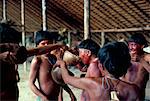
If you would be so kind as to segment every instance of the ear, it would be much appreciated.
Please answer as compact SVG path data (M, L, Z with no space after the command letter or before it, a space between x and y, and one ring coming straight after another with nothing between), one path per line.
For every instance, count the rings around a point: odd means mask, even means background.
M92 54L90 50L87 50L87 55L89 56L93 55Z
M104 70L104 66L100 63L99 64L99 68L103 70Z

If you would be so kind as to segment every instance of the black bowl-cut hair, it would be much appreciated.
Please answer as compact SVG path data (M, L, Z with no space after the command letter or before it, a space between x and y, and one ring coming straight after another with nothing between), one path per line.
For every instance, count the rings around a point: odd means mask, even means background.
M52 41L57 41L61 40L61 36L57 33L59 32L54 32L44 31L40 30L42 31L37 31L35 34L35 42L37 46L42 40L48 40L54 42Z
M77 47L77 48L81 48L90 50L93 55L94 53L97 57L98 50L100 49L100 47L97 43L90 39L85 39L87 40L83 40Z
M115 77L118 78L124 75L125 73L126 75L127 70L131 64L130 59L131 61L131 59L127 45L123 42L112 42L110 43L109 43L105 45L99 50L98 57L100 61L106 70Z
M132 35L131 36L128 40L128 42L133 42L137 43L141 45L144 45L145 47L148 46L147 41L143 35L142 33L136 33Z
M0 43L17 43L21 42L22 38L22 36L21 32L17 31L14 27L13 29L10 25L4 23L0 23Z

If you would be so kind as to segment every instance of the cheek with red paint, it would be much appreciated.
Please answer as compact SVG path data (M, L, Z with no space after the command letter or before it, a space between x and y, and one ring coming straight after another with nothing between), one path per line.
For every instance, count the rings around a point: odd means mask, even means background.
M89 56L85 56L84 59L84 64L87 64L88 66L90 58Z
M84 64L89 64L89 57L84 54L79 54L79 56Z
M84 55L79 55L79 56L84 64L85 64L85 62Z

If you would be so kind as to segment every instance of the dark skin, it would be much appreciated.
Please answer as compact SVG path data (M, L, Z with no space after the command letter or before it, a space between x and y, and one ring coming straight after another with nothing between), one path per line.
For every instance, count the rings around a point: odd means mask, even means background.
M42 55L41 60L37 60L39 59L36 57L32 60L30 72L30 76L29 81L30 87L35 94L40 97L41 97L41 99L45 101L52 100L58 100L58 97L60 89L59 85L54 82L51 75L51 72L53 65L49 63L47 58L45 57L47 56L43 56ZM40 89L37 88L35 84L36 78L37 78L39 83L39 87Z
M141 89L143 84L144 85L143 83L145 82L144 79L145 77L146 79L146 74L148 74L146 69L143 67L145 66L146 68L146 64L144 65L142 63L138 62L132 62L132 67L131 65L127 72L124 78L126 82L127 81L131 83L134 83L140 87Z
M128 45L130 52L131 60L132 64L128 70L126 74L122 79L123 80L127 82L129 82L137 85L141 90L142 99L146 98L145 97L145 91L146 85L149 79L150 66L149 65L145 60L144 57L144 53L142 49L145 46L134 42L129 42L129 45Z
M81 78L70 76L66 68L66 66L65 62L61 61L57 62L58 65L60 65L62 72L62 76L65 82L66 83L71 85L77 88L84 90L88 93L89 97L90 98L85 101L108 101L110 97L110 92L107 88L106 81L103 82L105 82L104 85L104 89L102 86L102 78L104 77L91 78L89 77ZM115 79L115 80L107 78L113 83L111 84L115 85L117 84L116 89L118 93L119 91L119 96L120 100L127 101L139 101L140 97L138 91L139 93L139 90L137 86L132 84L127 83L125 82L118 79ZM108 72L106 71L105 75L107 75ZM119 82L117 85L118 80L119 80Z
M145 54L144 57L143 57L146 62L150 65L150 52L149 54Z
M29 77L29 85L32 91L44 101L52 100L56 100L57 101L58 99L59 94L60 90L60 89L59 85L54 82L51 75L51 71L53 67L53 64L49 61L48 57L49 53L45 54L40 56L38 56L34 58L33 59L31 63L31 65ZM43 46L45 46L49 44L50 43L49 40L43 40L39 43L38 47ZM38 80L39 88L35 85L36 78Z
M18 101L19 93L18 86L17 86L16 69L16 64L20 64L24 62L25 61L27 57L18 57L17 54L22 54L27 55L25 49L23 52L20 48L19 44L15 43L1 43L0 46L0 66L1 76L0 83L1 81L0 95L0 99L3 101Z
M146 85L149 79L149 72L148 71L150 67L148 64L149 63L147 63L143 60L139 61L141 62L132 62L132 64L130 68L128 70L126 74L122 79L123 80L127 82L129 82L133 84L136 84L141 90L142 99L144 99L145 95L145 91Z
M87 71L85 77L98 77L102 76L102 68L98 68L98 67L100 64L98 58L93 54L92 53L90 50L84 49L80 49L79 47L79 57L81 58L82 62L89 65L87 68ZM81 94L81 96L80 100L83 101L87 99L89 99L88 96L88 95L84 90Z
M29 78L29 84L32 91L44 101L54 100L57 101L57 100L61 101L63 100L62 97L61 92L63 90L60 90L62 86L70 95L72 100L73 101L77 100L75 98L75 97L71 91L68 86L65 85L63 86L60 85L55 82L52 77L52 74L51 74L53 66L54 66L48 58L48 57L50 54L51 53L47 53L47 54L35 57L32 61L31 66ZM48 40L44 40L39 43L39 46L48 45ZM38 88L35 84L36 78L38 80L39 86L39 90ZM49 52L53 52L55 51L60 49L53 49ZM59 54L53 54L54 55L55 55L58 60L57 55L58 55L59 58Z
M62 99L63 95L63 89L68 93L71 99L71 101L76 101L77 100L74 94L70 88L69 88L67 84L64 84L64 82L61 75L62 75L61 72L58 72L58 74L55 79L54 81L60 82L58 83L58 85L59 83L61 87L60 90L61 88L60 93L61 95L59 97L59 101L61 101L63 98ZM56 50L51 51L51 55L52 53L55 57L56 55L56 57L58 61L61 60L66 49L67 51L68 49L68 47L64 46L65 47L54 49ZM53 69L55 67L54 65ZM70 72L71 74L73 73L71 72ZM61 82L59 81L63 81Z

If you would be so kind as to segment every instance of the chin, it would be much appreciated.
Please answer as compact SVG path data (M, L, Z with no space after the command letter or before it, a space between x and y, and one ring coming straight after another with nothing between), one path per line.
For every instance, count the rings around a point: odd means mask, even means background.
M137 52L132 51L129 53L135 54Z
M130 51L130 54L136 54L138 52L134 51Z

